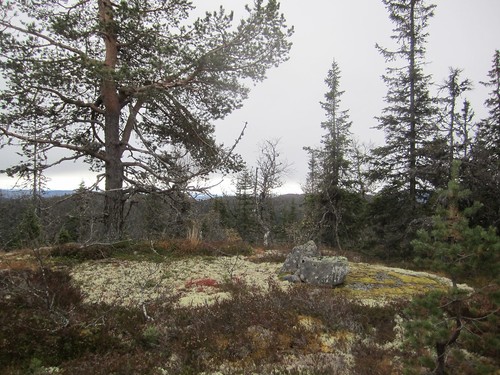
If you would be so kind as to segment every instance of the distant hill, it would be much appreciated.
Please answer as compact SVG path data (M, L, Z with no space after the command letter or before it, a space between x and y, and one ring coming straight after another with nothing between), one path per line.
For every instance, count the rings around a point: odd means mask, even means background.
M0 197L10 199L19 198L30 195L32 191L28 190L16 189L17 190L7 189L0 189ZM43 192L43 197L48 197L46 198L52 197L68 195L73 193L73 190L48 190Z

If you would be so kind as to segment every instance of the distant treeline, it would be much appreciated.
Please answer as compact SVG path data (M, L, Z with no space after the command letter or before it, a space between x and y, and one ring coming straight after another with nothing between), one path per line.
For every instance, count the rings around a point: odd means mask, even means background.
M104 230L102 217L103 199L102 195L88 192L54 191L43 197L35 204L28 191L2 191L0 198L0 249L7 250L27 246L43 246L59 243L69 242L90 243L99 241ZM238 198L233 196L216 197L203 199L194 199L186 195L164 197L157 195L137 195L127 207L124 232L127 239L137 240L150 239L189 238L199 240L218 241L241 239L254 244L261 238L257 224L252 218L245 222L239 222L241 213ZM291 195L272 197L272 209L274 241L287 242L286 226L299 222L302 216L304 195Z

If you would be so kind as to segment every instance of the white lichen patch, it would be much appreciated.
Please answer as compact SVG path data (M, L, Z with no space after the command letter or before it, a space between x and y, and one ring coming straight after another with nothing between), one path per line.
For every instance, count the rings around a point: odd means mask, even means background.
M193 257L165 263L139 262L117 260L102 262L87 262L74 267L71 273L74 281L82 290L87 302L115 304L126 306L140 306L148 302L168 296L178 296L178 306L204 306L230 297L229 293L220 289L219 285L229 282L242 282L266 291L271 281L286 287L288 284L279 280L277 274L280 265L275 263L253 263L241 257L223 257L211 258ZM198 280L208 280L212 282L206 284L192 282Z
M76 284L80 286L88 302L95 303L101 302L126 306L140 306L154 300L165 300L165 297L175 296L178 306L204 306L230 298L230 294L219 286L229 282L241 282L264 291L267 291L270 282L285 288L293 284L279 280L278 274L281 264L277 263L255 263L244 257L193 257L162 263L114 260L86 262L73 268L72 276ZM359 263L350 263L351 272L347 277L345 284L336 290L346 293L358 302L367 305L381 305L396 299L409 299L416 295L438 288L448 288L451 280L434 274L378 265ZM465 289L471 289L466 286L461 287Z
M314 353L316 354L294 355L295 354L288 355L283 358L283 364L285 367L283 373L289 373L314 374L318 370L323 370L322 374L330 371L335 374L351 374L350 370L355 362L354 358L351 354L341 355L337 353Z
M298 316L298 322L299 326L300 326L306 330L312 332L320 331L325 329L324 325L320 319L309 316L305 316L301 315L302 316Z
M321 345L321 351L327 353L339 353L346 354L350 353L352 345L359 337L353 333L345 330L329 333L320 333L319 338Z
M197 289L199 290L189 292L180 297L177 304L182 307L193 307L208 306L220 301L227 300L231 298L230 294L226 292L214 292L210 293L205 290L201 290Z
M115 304L125 306L140 306L148 302L159 298L172 291L172 284L166 281L171 277L163 264L148 262L135 262L114 260L103 262L87 262L73 268L71 275L74 281L81 289L87 302L94 303L102 303Z

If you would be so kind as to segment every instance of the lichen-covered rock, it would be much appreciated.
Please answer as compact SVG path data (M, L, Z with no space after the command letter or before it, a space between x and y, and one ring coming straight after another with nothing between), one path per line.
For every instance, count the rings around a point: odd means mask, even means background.
M291 252L287 257L279 273L283 273L294 274L299 269L299 265L303 257L319 257L321 254L318 248L315 243L311 240L305 244L294 247Z
M301 281L307 283L314 285L331 286L336 286L344 283L346 277L349 271L348 260L344 257L332 256L334 257L303 257L299 265L298 275Z

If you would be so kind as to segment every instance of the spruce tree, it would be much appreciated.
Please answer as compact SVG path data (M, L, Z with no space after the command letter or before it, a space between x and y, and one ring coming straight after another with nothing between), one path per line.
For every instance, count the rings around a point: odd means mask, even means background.
M235 220L234 215L229 208L227 200L223 197L215 197L213 200L213 205L212 210L218 214L220 218L220 222L223 228L227 229L234 228L235 224Z
M255 202L254 194L255 188L255 175L250 169L246 168L238 174L236 182L236 200L235 215L236 228L241 238L252 243L256 238L256 231Z
M344 92L340 88L341 73L337 62L334 60L325 80L328 91L324 95L325 100L320 103L326 115L326 120L322 122L321 127L326 131L322 138L322 147L321 154L322 171L321 184L326 191L329 188L336 189L344 187L350 187L351 174L349 155L351 151L352 141L352 134L350 130L352 123L350 120L348 110L341 109L341 99Z
M324 111L326 119L320 124L325 132L321 141L322 146L318 151L319 164L320 170L318 182L318 197L319 211L317 215L319 222L320 237L322 241L341 249L341 233L344 222L344 217L348 213L346 197L353 186L353 178L354 174L351 167L352 161L352 151L353 142L350 128L352 124L350 120L348 110L342 109L341 100L344 93L340 88L341 73L338 63L334 60L325 80L327 91L324 96L324 100L320 104Z
M320 203L320 187L319 187L321 179L320 152L321 150L309 147L304 147L304 149L308 154L308 172L306 178L306 182L302 189L304 193L304 216L301 224L303 236L304 237L300 239L304 241L310 240L319 241L320 227L322 211Z
M476 124L474 122L474 118L475 114L470 102L468 99L464 99L460 113L457 119L457 134L461 142L458 142L457 147L457 151L459 152L459 156L465 163L469 162L473 142L473 134L476 128Z
M440 88L444 94L441 99L442 107L442 118L440 130L445 136L447 145L446 149L447 157L447 168L446 181L451 177L451 168L453 160L462 159L467 152L469 135L470 130L468 128L470 105L466 100L464 103L462 118L458 108L460 99L464 93L472 89L472 84L470 80L466 79L461 79L462 70L454 68L450 68L448 77Z
M28 247L35 248L40 246L44 242L43 235L43 227L40 219L37 214L37 210L35 206L31 203L26 207L24 212L20 223L18 224L14 239L14 247L20 248L24 247Z
M344 92L340 88L340 68L334 60L325 80L328 90L325 94L325 100L320 103L326 115L326 120L320 125L325 131L322 140L322 148L320 153L321 163L320 193L322 237L324 241L341 249L340 233L346 208L344 200L344 192L350 188L352 177L350 156L352 143L352 135L350 129L352 124L350 120L348 110L341 109L341 99Z
M496 50L494 56L492 63L492 68L488 73L489 80L486 82L482 82L483 85L491 89L488 99L484 102L489 111L489 116L481 122L479 130L483 134L482 138L486 142L488 150L491 150L491 155L498 163L500 152L500 50Z
M307 147L302 148L308 153L308 172L306 178L306 182L302 189L306 195L311 194L315 194L318 192L319 188L320 175L319 154L320 150L315 148Z
M491 89L485 105L489 112L487 117L479 121L476 135L470 156L470 164L468 180L468 186L472 191L474 199L481 201L485 207L475 220L485 227L492 225L496 226L500 231L500 201L498 198L500 195L500 50L496 50L494 56L491 69L488 73L489 80L482 84Z
M397 42L398 48L393 51L377 45L378 49L387 62L391 63L383 77L388 89L385 99L387 105L378 119L379 123L377 128L384 131L386 144L373 150L376 172L375 177L407 193L410 207L415 208L417 200L423 191L429 188L429 160L426 156L427 149L436 133L433 117L436 111L429 89L432 78L424 73L425 59L425 46L429 21L434 13L435 5L427 5L424 0L384 0L391 20L395 25L391 38Z

